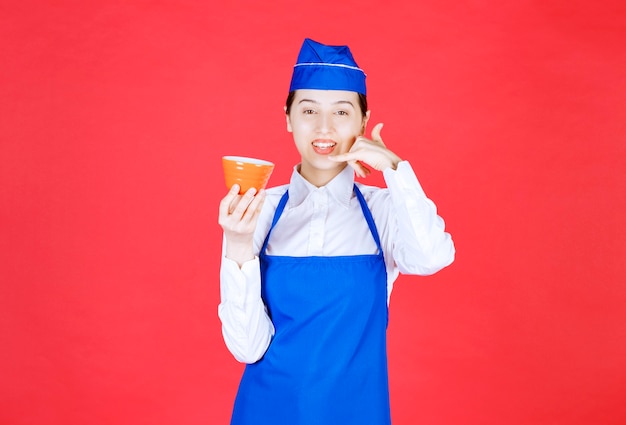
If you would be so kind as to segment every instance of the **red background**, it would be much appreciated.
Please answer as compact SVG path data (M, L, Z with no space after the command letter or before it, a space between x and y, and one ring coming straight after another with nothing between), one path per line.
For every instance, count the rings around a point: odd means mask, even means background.
M285 183L298 157L284 123L283 108L292 67L303 38L350 46L367 74L372 121L386 123L382 135L388 146L410 161L453 235L458 253L454 265L431 277L400 277L391 300L389 347L393 424L626 424L626 287L624 209L626 205L626 9L623 1L393 1L295 2L119 1L97 2L1 2L0 23L0 425L51 424L226 424L242 368L224 348L217 313L221 232L217 222L217 205L224 193L219 157L226 154L260 156L278 163L270 184ZM366 181L382 185L379 174Z

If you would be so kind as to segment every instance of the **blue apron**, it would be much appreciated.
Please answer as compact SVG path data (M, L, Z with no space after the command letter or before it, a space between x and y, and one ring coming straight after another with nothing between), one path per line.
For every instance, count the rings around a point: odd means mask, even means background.
M387 309L387 275L380 240L372 216L362 195L355 184L354 190L379 251L375 255L291 257L266 255L266 249L271 233L282 213L288 198L288 191L283 195L277 207L273 221L260 253L262 295L276 332L263 358L257 362L246 366L235 402L231 425L386 425L391 423L389 399L386 345Z

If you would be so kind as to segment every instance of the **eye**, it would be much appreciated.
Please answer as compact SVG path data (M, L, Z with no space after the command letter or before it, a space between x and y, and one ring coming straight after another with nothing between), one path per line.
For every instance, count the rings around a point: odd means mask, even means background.
M336 110L336 114L341 116L345 116L349 115L347 111L341 110L337 111Z
M305 109L304 111L303 109L303 114L308 115L314 114L315 112L314 110L310 109Z

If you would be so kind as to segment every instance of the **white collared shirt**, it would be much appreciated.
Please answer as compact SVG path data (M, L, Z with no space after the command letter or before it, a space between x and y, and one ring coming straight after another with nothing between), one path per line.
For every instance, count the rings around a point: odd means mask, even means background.
M377 253L377 248L353 189L354 171L348 166L325 186L317 188L302 177L294 166L290 184L267 189L265 201L254 236L254 259L243 264L241 268L233 261L225 257L223 250L220 274L221 303L218 308L225 343L236 359L246 363L253 363L262 357L274 333L274 328L261 297L260 265L258 255L271 224L278 202L289 187L289 198L282 215L273 230L267 248L267 254L291 256L329 256L371 254ZM383 172L387 189L357 183L373 216L381 241L387 272L388 300L398 274L430 275L447 266L454 260L455 250L451 237L444 229L444 220L437 215L436 206L424 193L409 163L404 161L398 164L397 170L387 169Z

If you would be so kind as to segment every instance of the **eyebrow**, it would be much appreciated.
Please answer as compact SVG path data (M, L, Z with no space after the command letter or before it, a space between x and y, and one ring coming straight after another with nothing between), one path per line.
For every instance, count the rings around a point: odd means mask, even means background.
M342 104L346 104L350 105L353 108L355 108L354 104L350 101L344 100L340 100L332 103L334 105ZM316 104L320 104L321 103L317 101L312 99L302 99L297 103L300 104L306 102L308 102Z

